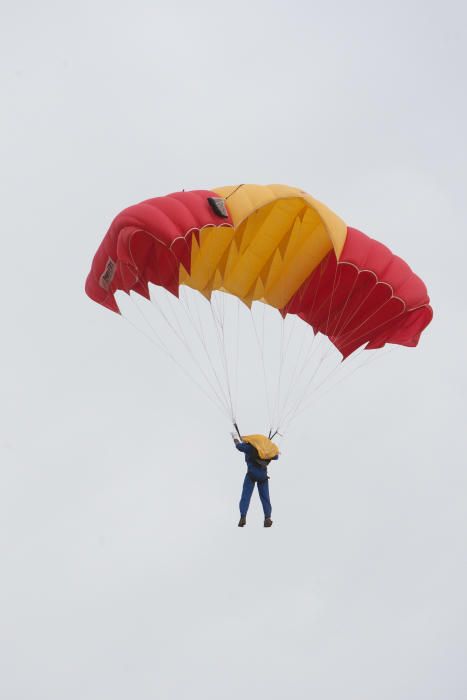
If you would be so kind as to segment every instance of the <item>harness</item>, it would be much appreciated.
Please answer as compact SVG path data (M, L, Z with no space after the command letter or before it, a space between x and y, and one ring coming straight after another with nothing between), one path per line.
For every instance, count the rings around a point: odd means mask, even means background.
M269 459L262 459L256 456L255 461L261 468L267 468L271 460Z
M262 484L267 482L268 481L270 477L269 476L263 477L265 478L260 479L256 477L248 470L247 475L251 481L255 484L256 483Z
M261 468L266 470L271 460L267 459L263 460L258 455L253 458L255 463ZM257 483L262 484L266 482L270 478L267 474L264 478L258 478L248 470L247 472L248 476L253 483Z

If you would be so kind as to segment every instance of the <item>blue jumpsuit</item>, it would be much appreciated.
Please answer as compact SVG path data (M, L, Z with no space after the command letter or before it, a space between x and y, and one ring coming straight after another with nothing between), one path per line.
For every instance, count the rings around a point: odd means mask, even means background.
M269 494L267 468L259 466L255 459L258 455L256 449L248 443L240 442L236 442L236 448L245 454L245 459L247 466L247 473L244 480L242 493L239 506L241 516L246 517L255 483L257 483L258 491L264 513L265 518L270 518L272 510ZM277 456L272 459L279 459Z

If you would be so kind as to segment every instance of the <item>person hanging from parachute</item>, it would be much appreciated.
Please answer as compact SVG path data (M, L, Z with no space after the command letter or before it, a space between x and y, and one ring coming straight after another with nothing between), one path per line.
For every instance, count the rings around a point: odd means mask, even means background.
M122 316L119 299L139 297L157 305L162 289L173 297L173 309L180 309L182 320L172 323L170 314L158 309L171 332L188 349L190 365L194 358L192 338L184 335L190 324L200 340L202 356L195 373L183 370L231 422L235 413L232 397L228 345L224 331L224 312L215 312L215 298L234 297L250 310L258 303L275 310L277 321L284 324L288 316L294 316L310 338L292 358L295 364L285 396L281 401L282 363L289 353L289 345L281 346L279 375L275 404L280 410L273 427L284 432L306 406L311 392L317 395L323 383L331 377L332 371L323 376L320 368L334 356L340 366L361 351L378 351L388 345L415 347L434 316L426 286L404 259L393 253L385 244L350 226L328 207L300 188L277 184L268 185L240 184L204 190L183 191L148 199L122 210L113 220L95 254L85 285L87 296L100 305ZM236 448L244 454L247 468L240 504L240 527L244 527L252 493L256 483L264 511L266 528L272 525L267 472L269 461L278 457L278 448L264 435L241 436L234 423ZM209 336L205 336L198 305L209 302L211 315L225 377L225 387L211 359ZM139 329L178 365L164 334L160 335L140 308L144 329ZM184 303L181 289L192 292L197 316L190 317L189 302ZM325 352L317 362L311 361L316 348ZM246 345L243 357L251 359ZM153 400L164 401L161 392ZM265 341L271 347L274 335ZM203 364L210 361L212 373ZM239 349L244 343L237 339ZM256 400L250 389L252 403Z
M272 510L269 493L267 468L271 460L277 460L279 456L279 449L270 439L263 435L258 434L241 437L232 431L231 435L237 449L244 454L247 467L247 472L244 479L241 497L239 505L240 513L239 527L244 527L246 523L246 517L254 488L256 483L264 514L264 527L271 527L273 523L271 518Z

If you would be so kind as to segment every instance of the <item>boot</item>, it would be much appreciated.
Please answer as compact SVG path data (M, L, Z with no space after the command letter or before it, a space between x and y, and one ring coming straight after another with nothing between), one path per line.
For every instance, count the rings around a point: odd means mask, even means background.
M271 527L273 523L273 522L270 517L266 517L264 521L264 527Z
M244 527L246 524L246 517L242 515L238 523L238 527Z

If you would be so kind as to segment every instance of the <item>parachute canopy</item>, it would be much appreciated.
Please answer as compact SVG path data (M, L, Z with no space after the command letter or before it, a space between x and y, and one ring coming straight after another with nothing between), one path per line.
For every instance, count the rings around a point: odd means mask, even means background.
M232 294L249 306L256 300L278 309L282 315L295 314L313 328L314 332L326 335L345 358L361 346L371 349L383 347L387 343L416 347L422 332L433 318L426 286L404 260L392 253L387 247L356 229L349 227L327 207L302 190L282 185L239 185L206 190L179 192L145 201L124 210L115 218L95 255L86 283L86 292L92 299L115 312L120 312L115 297L116 290L133 291L149 299L149 283L164 287L177 297L180 285L186 285L208 298L217 290Z

